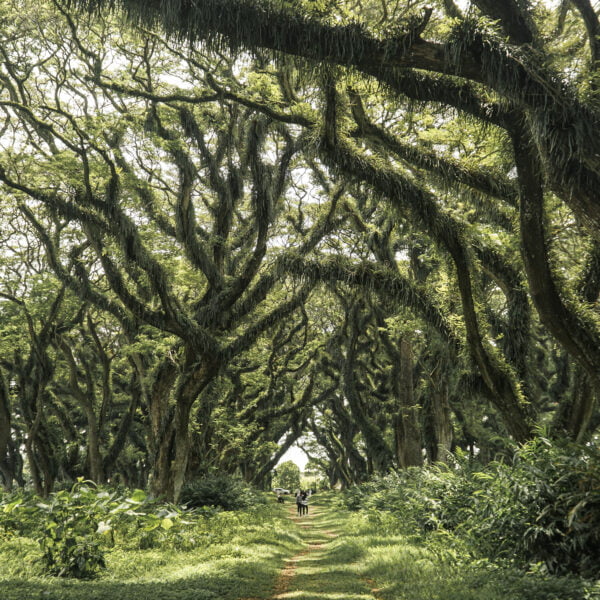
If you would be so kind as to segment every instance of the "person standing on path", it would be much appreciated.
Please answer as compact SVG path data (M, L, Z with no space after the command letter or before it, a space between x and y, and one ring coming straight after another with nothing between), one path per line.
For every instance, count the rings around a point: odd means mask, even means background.
M303 513L302 498L302 494L303 494L302 490L297 490L296 496L297 514L300 517Z
M301 491L301 514L304 515L308 514L308 495L307 491L303 491L302 493Z

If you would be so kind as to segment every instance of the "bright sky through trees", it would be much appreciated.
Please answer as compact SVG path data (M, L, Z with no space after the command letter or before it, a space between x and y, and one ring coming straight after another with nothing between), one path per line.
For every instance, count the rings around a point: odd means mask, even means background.
M308 461L308 457L302 449L295 445L286 451L286 452L280 459L277 464L290 460L294 462L303 472Z

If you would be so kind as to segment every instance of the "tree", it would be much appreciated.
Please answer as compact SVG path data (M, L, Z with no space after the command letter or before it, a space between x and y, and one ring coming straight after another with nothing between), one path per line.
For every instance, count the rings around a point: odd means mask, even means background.
M434 175L447 187L485 194L495 205L516 206L520 221L519 246L531 298L542 323L581 367L597 389L600 363L600 338L595 318L583 297L573 290L578 273L565 283L553 267L547 227L546 197L552 196L576 215L583 252L590 252L587 279L597 281L593 248L599 237L600 211L594 196L600 167L591 157L598 156L596 128L598 121L595 94L598 62L594 34L599 20L588 2L571 3L573 27L588 35L592 60L586 60L579 51L563 52L548 31L554 13L544 6L525 3L476 1L476 11L464 16L452 2L420 11L418 5L392 33L385 31L385 16L392 14L387 4L376 26L372 7L351 10L344 2L329 7L337 19L325 20L316 8L244 1L163 3L154 7L132 0L119 3L133 20L162 25L173 36L220 45L224 39L234 49L266 49L291 55L334 68L337 85L325 84L321 93L329 98L325 121L314 120L315 135L322 134L321 155L324 161L347 177L364 182L399 210L410 211L414 223L434 239L455 262L469 349L490 396L517 440L529 437L532 431L531 399L523 396L524 386L485 344L473 294L474 263L459 223L451 225L438 200L411 179L403 165ZM349 117L347 107L356 104L357 94L342 92L348 68L362 75L358 97L373 79L387 89L397 110L418 101L444 107L444 121L453 120L452 112L498 132L510 159L484 171L463 158L457 162L448 143L441 152L428 150L421 141L411 148L372 123L383 115L383 103L378 99L366 120L355 109L358 131L348 132L340 119ZM394 160L394 166L384 168L347 139L351 133L375 155ZM294 102L280 118L306 126L312 123L302 115L294 113ZM94 10L110 6L101 0L83 0L72 3ZM594 284L590 294L597 303L599 287ZM506 178L515 169L517 182ZM564 27L558 31L569 44ZM585 418L577 428L587 430Z
M4 41L7 97L0 102L7 114L6 144L12 144L0 176L43 245L49 262L61 284L98 309L110 313L131 341L144 325L160 332L166 352L153 366L147 397L153 492L177 499L188 468L192 409L212 381L238 355L248 350L270 326L298 311L310 293L312 284L285 284L278 247L269 240L283 236L302 255L307 255L330 229L328 199L314 225L295 238L286 228L286 197L296 156L305 141L252 110L228 101L213 90L215 75L233 68L228 61L212 72L203 66L206 56L194 51L186 57L156 36L147 36L131 50L132 39L119 40L106 21L83 33L67 12L52 17L44 6L21 21L18 35ZM71 369L71 389L93 424L95 417L88 393L76 383L76 362L65 338L59 346ZM33 66L23 80L19 70L31 60L30 42L39 25L47 31L41 42L49 58ZM192 76L195 88L184 94L160 92L178 72L181 82ZM114 74L103 44L120 54L120 75ZM20 140L19 126L30 132L27 140ZM200 426L207 427L212 413L208 409ZM93 471L102 477L98 459Z
M125 438L150 468L152 490L175 500L186 476L222 469L265 487L274 464L308 427L324 450L327 475L346 486L388 469L441 460L457 445L492 459L504 436L527 441L541 424L581 442L598 426L600 251L596 191L598 174L596 17L586 2L564 3L558 13L540 3L477 0L465 15L453 2L319 2L279 3L240 0L158 3L58 0L25 12L5 2L2 9L10 25L0 41L3 121L0 177L6 197L16 208L64 292L86 305L70 330L43 338L49 365L42 408L76 412L72 423L59 415L51 430L87 448L84 463L97 479L110 476ZM5 360L11 422L15 424L14 376ZM129 24L102 8L124 7ZM573 42L579 34L588 35L589 50ZM92 10L93 17L71 11L71 5ZM43 318L32 330L38 337L45 331Z
M289 460L277 465L276 473L272 484L276 487L281 487L290 490L295 490L300 488L300 469L293 461Z

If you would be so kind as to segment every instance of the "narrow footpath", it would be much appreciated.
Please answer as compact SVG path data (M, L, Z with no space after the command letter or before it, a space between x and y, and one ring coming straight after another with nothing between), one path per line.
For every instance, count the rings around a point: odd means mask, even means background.
M352 555L348 553L347 545L341 544L338 538L340 534L339 523L334 510L319 506L310 506L308 515L300 517L296 515L296 507L294 503L289 507L290 519L300 525L302 538L305 546L299 553L287 560L284 568L280 574L270 600L377 600L367 581L360 579L352 567Z
M263 591L259 598L244 596L238 600L482 600L600 600L600 583L587 582L582 579L551 577L541 574L520 571L482 560L472 563L469 555L460 556L447 538L432 536L429 545L426 539L400 533L398 524L391 524L389 515L363 515L338 509L334 498L324 494L313 499L307 516L298 517L293 500L286 506L296 553L288 546L284 565L277 574L276 568L270 571L271 591Z

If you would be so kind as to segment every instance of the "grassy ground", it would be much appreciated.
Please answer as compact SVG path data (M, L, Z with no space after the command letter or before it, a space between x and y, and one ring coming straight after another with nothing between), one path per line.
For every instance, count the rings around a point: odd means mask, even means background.
M578 579L551 578L499 568L484 561L475 562L453 540L433 536L426 540L400 534L390 516L349 513L336 508L332 497L318 495L312 499L309 516L297 518L291 499L287 505L258 509L255 515L244 516L226 537L203 548L186 551L159 548L149 550L119 549L108 552L108 569L94 581L75 581L41 576L40 566L32 562L39 551L35 542L21 538L6 540L0 544L0 600L209 600L554 600L583 600L600 599L599 588Z
M34 541L21 538L13 538L0 544L0 600L236 600L242 596L269 597L286 558L296 553L301 546L298 527L289 520L285 508L273 505L267 509L260 507L256 515L245 516L243 522L227 540L186 551L182 550L158 548L145 550L127 549L115 549L107 553L107 568L98 578L91 581L68 580L41 575L41 566L35 562L39 555L39 547Z
M389 515L383 517L357 513L350 513L334 508L334 501L321 496L314 499L310 515L296 520L302 529L303 549L289 561L271 598L297 600L588 600L600 598L600 587L576 578L545 577L539 574L525 574L509 568L501 568L486 561L474 561L466 549L458 547L460 543L443 535L433 535L426 540L397 533L398 526Z
M356 572L356 561L361 555L345 536L343 528L346 520L346 515L339 514L329 508L329 503L315 499L308 516L295 519L301 528L301 536L304 543L304 549L289 561L272 597L299 600L374 600L369 583Z
M457 540L450 539L447 534L433 535L426 539L397 534L400 528L390 515L349 514L342 511L333 512L329 509L322 512L318 519L328 519L328 526L339 533L339 537L321 550L324 554L320 563L323 568L332 570L340 576L353 574L355 578L367 584L372 595L345 596L306 595L292 597L310 600L321 598L373 598L384 600L582 600L600 599L600 585L577 578L546 577L540 574L525 574L510 568L503 568L483 560L475 561Z

